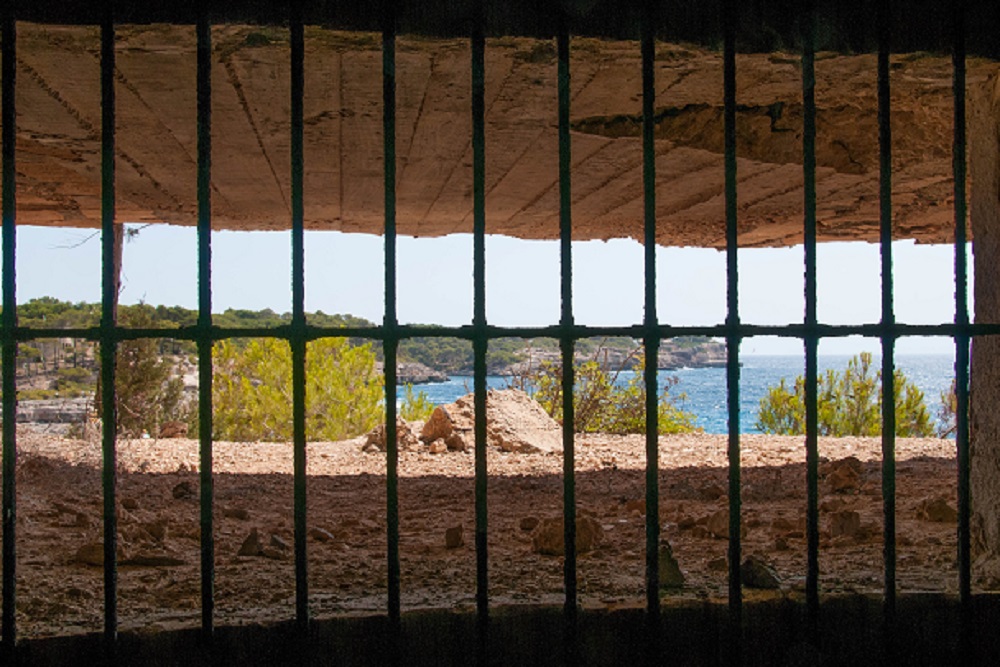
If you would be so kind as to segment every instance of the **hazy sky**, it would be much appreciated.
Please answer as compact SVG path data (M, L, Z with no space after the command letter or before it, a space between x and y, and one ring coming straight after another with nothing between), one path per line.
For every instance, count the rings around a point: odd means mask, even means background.
M398 318L403 322L469 324L472 316L472 236L457 235L435 239L398 238ZM306 234L306 310L351 314L381 322L383 305L383 239L379 236L310 232ZM492 325L548 325L560 319L558 242L525 241L504 237L487 238L487 319ZM213 235L213 310L229 308L291 310L290 235L286 232L218 232ZM100 238L90 230L25 227L18 227L18 302L45 295L73 301L100 301ZM574 313L579 324L628 325L642 322L643 257L641 244L628 240L578 242L573 245ZM192 229L158 225L145 228L125 246L122 301L197 307L196 232ZM716 324L725 320L725 253L706 249L659 248L657 255L659 320L676 325ZM857 243L820 244L817 257L819 321L834 324L878 322L880 314L880 265L877 245ZM740 250L740 315L745 324L786 324L804 319L802 247ZM916 324L952 321L954 310L953 247L897 242L894 246L895 310L898 321ZM743 353L802 353L801 341L754 337L743 342ZM899 352L951 352L955 347L950 339L910 338L899 341ZM877 339L824 340L820 354L877 350Z

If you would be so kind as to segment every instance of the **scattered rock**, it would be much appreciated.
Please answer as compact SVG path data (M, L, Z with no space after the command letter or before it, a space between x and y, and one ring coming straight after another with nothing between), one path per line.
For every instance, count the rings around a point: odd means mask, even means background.
M634 499L636 500L626 501L625 508L628 513L636 512L642 515L646 515L646 503L645 499Z
M142 528L146 531L153 540L157 542L163 542L167 538L168 532L168 523L167 519L162 517L154 521L141 524Z
M709 501L717 500L723 496L727 495L727 491L721 485L714 483L710 483L701 488L698 492L701 499Z
M677 523L679 530L688 530L692 528L697 524L696 520L692 516L688 515L684 515L678 519Z
M858 494L861 489L861 477L863 470L863 465L857 457L851 456L823 465L826 471L826 484L830 492L841 494Z
M450 436L454 431L454 423L452 417L456 404L437 406L425 423L418 438L425 443L430 444L437 440L443 440Z
M192 484L188 481L182 481L173 487L172 492L172 497L179 500L192 498L196 495Z
M448 451L464 452L467 448L467 444L465 439L460 433L454 432L444 439L445 444Z
M223 516L227 518L231 518L243 521L249 520L250 516L249 511L243 508L223 508Z
M762 557L757 555L751 555L744 560L740 570L743 584L746 588L763 589L779 589L781 586L781 581L773 565Z
M238 556L257 556L262 555L264 548L257 528L253 528L243 542L237 553Z
M850 510L843 510L833 513L830 517L829 529L830 537L835 538L841 536L849 538L853 538L857 537L861 526L861 518L858 512Z
M150 553L141 553L119 562L122 566L165 567L185 565L186 561L173 555Z
M730 513L728 509L723 509L717 511L708 517L705 527L709 534L717 538L728 539L729 531Z
M445 547L448 549L455 549L464 545L464 528L461 524L456 526L446 529L445 534Z
M707 563L707 567L710 571L719 572L728 572L728 560L724 557L719 557L709 560Z
M362 449L366 452L386 452L386 424L380 424L365 436L365 443ZM396 437L397 445L400 450L405 450L417 446L419 442L418 438L409 424L401 418L397 418L397 430Z
M795 527L791 521L784 517L779 516L774 519L771 524L772 529L776 531L790 531Z
M436 454L445 453L447 450L447 446L443 439L438 439L430 443L428 450L431 454Z
M957 521L957 510L949 504L947 500L943 497L937 497L935 498L927 498L921 501L918 507L917 516L919 519L932 522L951 523Z
M287 551L290 549L290 545L283 539L277 535L272 534L269 541L269 546L283 551Z
M133 511L138 509L139 505L138 501L132 497L121 497L121 503L122 507L126 510Z
M780 536L775 537L773 548L776 551L785 551L789 549L787 538L784 536L778 535Z
M683 586L685 582L685 577L679 566L672 552L672 548L668 542L664 540L660 543L658 551L658 570L659 586L662 588L678 588Z
M519 522L519 529L524 532L531 532L537 527L539 523L539 518L532 516L522 518Z
M532 534L533 552L545 555L562 556L565 552L565 538L563 517L542 519ZM578 514L576 522L576 553L585 553L591 551L603 541L604 533L602 527L593 517Z
M98 567L103 567L104 563L104 547L103 542L90 542L79 547L74 556L73 560L78 563ZM116 550L116 559L120 562L125 560L126 555L120 543Z
M322 528L315 527L308 530L308 536L313 539L320 542L332 542L336 540L335 536L330 532Z

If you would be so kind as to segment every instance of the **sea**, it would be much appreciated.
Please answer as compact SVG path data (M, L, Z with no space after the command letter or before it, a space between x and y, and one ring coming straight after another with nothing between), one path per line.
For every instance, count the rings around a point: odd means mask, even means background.
M675 377L677 382L670 390L670 395L679 397L676 404L697 416L697 425L707 433L723 434L728 432L726 368L682 368L658 372L661 387ZM743 433L758 433L755 425L760 402L769 387L778 384L783 377L789 386L798 375L804 375L804 358L800 355L749 355L741 358L740 379L740 428ZM922 392L933 421L937 419L941 404L941 394L948 391L954 374L954 356L945 354L896 355L896 365ZM447 404L472 391L473 378L468 376L453 376L446 382L425 384L414 387L414 391L423 391L434 404ZM824 373L828 369L843 371L852 355L820 355L818 359L819 373ZM490 375L486 382L491 389L508 387L508 378ZM882 363L876 356L872 364L877 371ZM621 373L621 380L628 378L628 373ZM402 400L402 388L398 396Z

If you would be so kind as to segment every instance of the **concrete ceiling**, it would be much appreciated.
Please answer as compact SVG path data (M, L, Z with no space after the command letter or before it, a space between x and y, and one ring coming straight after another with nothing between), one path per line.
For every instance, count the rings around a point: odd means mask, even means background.
M91 26L62 26L18 24L17 223L99 227L100 215L100 120L98 30ZM212 210L214 228L245 230L287 229L290 221L289 64L287 30L268 27L224 26L214 28ZM195 35L192 26L119 26L117 62L117 220L191 225L196 223ZM305 216L307 228L379 234L383 228L383 161L381 52L378 35L307 28L305 78ZM397 58L397 221L399 234L430 236L472 231L472 165L469 54L468 41L400 37ZM488 42L486 58L486 180L488 232L535 239L558 237L558 184L555 50L552 41L501 37ZM571 89L573 234L577 239L642 238L640 58L637 43L580 39L573 40ZM724 243L722 64L719 52L660 43L656 62L657 241L665 245L721 247ZM797 56L774 53L738 56L739 232L742 246L781 246L802 241L801 82ZM878 238L878 155L875 56L821 54L817 61L819 235L822 240ZM951 59L919 53L892 57L893 191L895 236L932 243L951 240L953 223L951 168ZM995 62L973 58L969 74L969 103L998 68Z

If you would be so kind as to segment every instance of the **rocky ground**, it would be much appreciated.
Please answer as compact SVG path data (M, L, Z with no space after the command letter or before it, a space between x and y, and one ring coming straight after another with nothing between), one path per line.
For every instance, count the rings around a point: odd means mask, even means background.
M96 440L70 440L22 431L17 474L18 620L22 637L98 631L102 621L100 448ZM191 440L139 440L120 442L118 489L121 535L119 613L123 629L159 629L199 624L198 442ZM216 443L214 449L217 619L223 625L291 618L294 614L294 561L292 557L292 450L287 443ZM385 456L359 440L308 445L309 580L314 615L381 613L386 603ZM466 451L439 452L419 442L399 454L400 545L403 607L473 608L475 585L473 453ZM577 441L577 495L580 511L602 536L579 558L579 593L584 606L612 606L642 602L644 563L644 438L581 435ZM562 558L538 553L530 527L561 514L562 460L558 454L489 451L489 590L494 603L558 602L562 591ZM663 592L664 598L723 598L726 590L725 537L726 437L700 434L661 438L659 449L663 531L686 578L683 586ZM882 506L878 439L821 439L821 587L824 595L879 590L882 580L880 531ZM954 591L957 587L954 506L956 468L953 442L931 439L897 441L898 582L902 591ZM771 562L781 582L778 591L747 590L747 596L801 595L805 572L805 478L802 439L795 437L743 436L744 552Z

